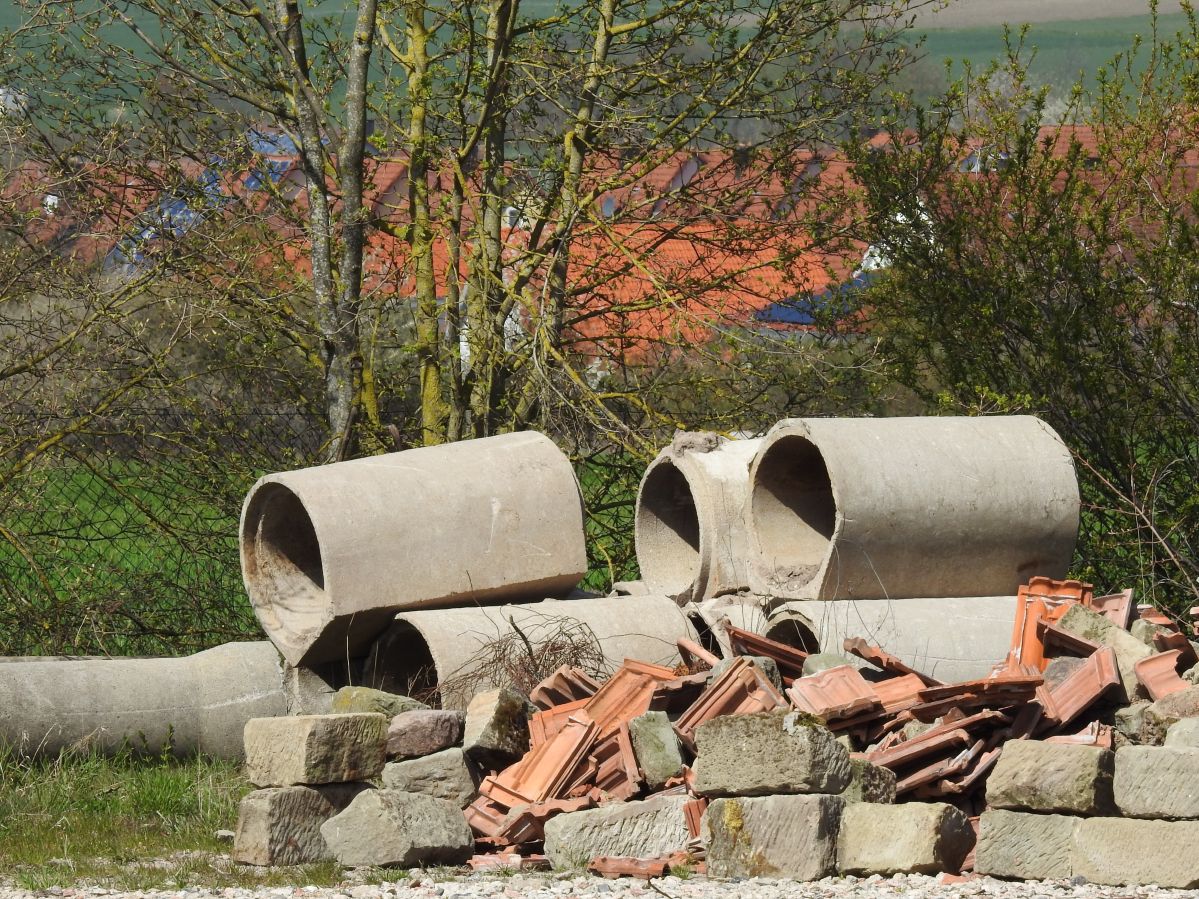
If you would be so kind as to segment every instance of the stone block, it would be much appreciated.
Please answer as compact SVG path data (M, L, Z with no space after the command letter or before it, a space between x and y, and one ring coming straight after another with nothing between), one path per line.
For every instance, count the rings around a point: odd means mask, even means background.
M988 809L981 814L975 860L975 872L995 877L1028 880L1058 880L1073 876L1072 860L1075 828L1082 818L1059 815Z
M765 675L781 693L784 689L784 683L776 661L768 657L760 656L747 656L748 660L760 671ZM741 656L733 656L719 661L711 668L709 683L715 680L729 668Z
M332 713L375 713L382 714L388 719L407 711L423 709L429 709L427 705L409 697L372 688L360 686L349 686L339 689L333 696L330 703Z
M840 793L851 781L850 755L828 730L800 713L779 711L759 714L721 716L703 723L696 730L695 792L707 796L760 796L799 793Z
M646 785L651 792L661 789L667 780L682 773L684 764L677 736L665 712L652 711L631 720L628 725L635 758L644 775Z
M1161 745L1170 726L1183 719L1199 717L1199 685L1167 696L1152 703L1144 709L1140 739L1141 743L1147 745Z
M683 808L691 798L685 795L665 795L642 801L612 804L588 810L558 815L548 820L544 827L544 853L556 869L570 869L584 867L592 858L602 855L647 858L660 857L685 848L690 836Z
M360 791L373 788L366 784L338 784L314 787L302 786L274 787L252 791L241 800L232 853L233 860L242 864L259 865L299 865L327 860L333 857L320 831L321 825L346 807Z
M1112 648L1115 654L1122 683L1123 695L1118 698L1130 701L1147 696L1135 673L1135 663L1157 652L1100 613L1079 604L1070 607L1056 625L1063 630L1104 646ZM1119 691L1113 687L1114 693Z
M371 779L381 773L384 762L386 717L373 713L351 713L252 719L245 724L244 735L247 779L258 787L349 782Z
M837 840L839 869L842 873L875 874L958 872L966 856L974 845L974 833L966 814L946 803L910 802L896 805L859 802L847 805L843 811Z
M888 804L895 802L897 777L890 769L875 765L864 759L851 759L851 779L849 784L841 794L847 803L856 803L860 802Z
M708 839L707 862L709 875L727 877L786 877L804 881L816 880L834 873L836 866L836 847L844 801L839 795L776 795L756 798L729 798L713 800L704 815L703 830Z
M467 708L463 739L463 747L468 757L479 766L491 770L499 770L519 760L529 749L529 719L537 710L524 695L508 687L478 693L470 702Z
M1127 746L1115 753L1114 799L1121 815L1133 818L1191 819L1199 818L1199 749L1144 746Z
M1114 752L1099 747L1048 743L1030 740L1012 740L1005 743L996 766L988 777L986 795L988 805L993 808L1087 815L1113 814L1112 798Z
M1072 875L1085 877L1091 883L1105 885L1156 885L1169 888L1192 889L1199 887L1199 855L1193 849L1199 842L1199 821L1159 821L1113 818L1089 818L1077 820L1072 858Z
M424 709L415 709L398 714L391 719L387 733L387 758L397 760L413 759L433 754L457 745L461 742L465 723L465 714L460 711Z
M434 754L404 761L387 763L382 772L382 783L385 788L407 792L420 793L451 802L463 809L472 801L477 792L478 780L474 769L461 748L453 747Z
M1186 718L1178 721L1168 727L1163 745L1172 748L1192 748L1199 749L1199 718Z
M1116 732L1129 740L1140 741L1144 719L1144 713L1151 703L1149 701L1141 700L1116 709L1113 714L1114 725Z
M422 794L382 789L360 793L344 811L325 822L321 827L321 833L337 861L344 866L395 866L410 867L429 864L461 864L473 854L474 839L460 808L449 802Z

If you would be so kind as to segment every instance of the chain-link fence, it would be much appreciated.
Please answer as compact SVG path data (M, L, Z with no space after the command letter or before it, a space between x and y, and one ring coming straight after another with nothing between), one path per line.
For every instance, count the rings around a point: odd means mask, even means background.
M242 586L237 551L237 525L242 499L255 478L266 472L313 463L325 430L322 424L296 412L204 413L201 417L176 409L135 409L89 421L86 428L64 436L0 490L0 654L178 654L229 640L260 636ZM57 421L39 410L0 412L0 428L5 435L62 434L70 420Z

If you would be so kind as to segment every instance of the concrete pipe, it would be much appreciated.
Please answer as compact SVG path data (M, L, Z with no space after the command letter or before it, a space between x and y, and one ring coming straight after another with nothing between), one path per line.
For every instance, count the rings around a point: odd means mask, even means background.
M1008 652L1017 604L1014 596L909 598L898 600L866 600L803 601L787 603L768 613L762 607L746 604L705 604L695 609L716 639L725 642L722 621L809 652L842 652L845 638L861 637L893 654L917 670L949 683L985 677L994 665L1003 661Z
M247 592L264 630L290 663L308 665L360 656L400 610L509 601L519 598L567 595L587 571L581 494L568 458L545 436L535 432L522 432L269 475L255 483L243 506L240 535L242 572Z
M1031 416L783 420L768 432L751 468L749 581L754 592L786 600L978 596L1014 595L1019 585L1035 575L1066 576L1079 526L1079 492L1070 453L1050 426Z
M225 644L187 657L171 658L0 661L0 742L24 755L54 755L73 745L111 754L126 746L136 752L158 754L168 747L178 756L196 752L220 758L243 758L243 727L249 719L287 714L283 669L279 654L268 641Z
M668 594L679 602L700 601L749 589L745 566L749 546L745 523L748 500L749 467L761 440L728 440L712 434L681 433L658 455L645 472L638 491L635 521L635 547L642 577L651 592Z
M442 707L464 709L474 694L498 686L506 659L529 652L561 655L563 664L572 652L589 657L607 675L626 658L674 666L680 660L675 642L681 637L696 639L696 632L685 614L668 596L578 598L570 601L547 600L528 604L405 612L396 616L393 626L377 641L364 663L363 682L371 687L423 697L439 691Z

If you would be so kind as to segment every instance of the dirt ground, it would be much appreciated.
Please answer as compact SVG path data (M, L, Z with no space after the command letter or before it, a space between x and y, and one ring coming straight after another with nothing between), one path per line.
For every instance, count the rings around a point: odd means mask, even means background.
M959 28L1007 23L1011 24L1122 17L1146 15L1149 9L1148 0L953 0L943 9L930 11L919 14L919 22L923 27L938 28ZM1159 15L1178 13L1181 8L1178 0L1160 0Z

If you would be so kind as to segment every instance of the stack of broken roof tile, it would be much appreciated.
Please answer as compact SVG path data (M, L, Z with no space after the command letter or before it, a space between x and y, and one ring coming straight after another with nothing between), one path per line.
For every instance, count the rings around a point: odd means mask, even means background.
M531 698L539 710L530 721L530 751L517 763L484 779L465 815L482 849L529 846L543 839L545 821L559 814L652 795L629 726L650 711L668 715L684 766L657 794L690 794L686 820L694 837L707 800L694 794L689 763L695 759L695 729L715 717L792 709L815 716L854 749L854 757L895 772L897 799L949 801L975 820L984 807L984 784L1008 740L1035 740L1112 748L1114 736L1110 715L1116 702L1143 695L1156 699L1189 686L1179 673L1199 661L1181 628L1154 608L1136 608L1130 591L1097 598L1087 583L1036 578L1020 590L1010 653L986 678L946 685L860 638L845 640L844 650L866 664L847 664L804 675L806 652L728 624L724 626L733 657L721 660L713 650L686 639L678 644L685 665L675 670L628 659L603 685L576 668L562 667L533 691ZM1154 629L1151 647L1127 632L1138 618ZM1129 639L1143 647L1130 667L1124 663ZM773 661L778 682L765 669L754 658Z

